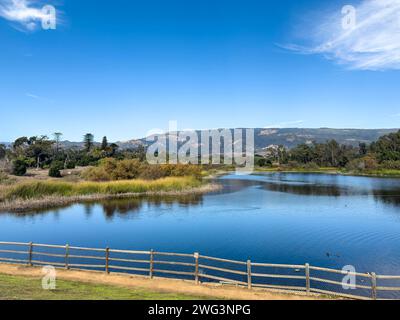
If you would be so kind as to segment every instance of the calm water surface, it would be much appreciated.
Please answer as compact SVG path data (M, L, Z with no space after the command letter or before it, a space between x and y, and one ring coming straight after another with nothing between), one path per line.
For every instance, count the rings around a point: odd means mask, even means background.
M350 264L355 266L359 272L375 272L379 274L400 274L400 180L392 179L305 174L287 174L282 173L245 176L228 175L217 180L225 187L221 192L207 195L176 198L158 198L110 201L99 203L80 204L60 209L21 215L6 213L0 214L0 240L60 244L68 243L75 246L106 247L129 249L167 251L189 253L197 251L203 254L240 260L251 259L256 262L303 264L307 262L314 265L337 268Z

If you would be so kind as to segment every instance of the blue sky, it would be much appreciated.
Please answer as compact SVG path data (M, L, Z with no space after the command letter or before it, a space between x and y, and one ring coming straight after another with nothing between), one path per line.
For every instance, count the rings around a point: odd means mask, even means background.
M399 0L382 0L392 9L381 22L371 21L350 35L343 35L336 27L341 25L341 8L350 3L359 10L362 19L369 19L368 15L379 10L372 0L359 1L273 0L208 1L182 0L111 1L75 0L54 1L0 0L0 116L2 120L0 141L10 141L18 137L63 132L66 140L81 140L84 133L93 132L98 140L106 134L113 141L143 137L150 130L156 128L167 129L169 120L178 120L179 129L196 129L226 127L324 127L347 128L400 128L400 64L399 36L394 17L400 15ZM45 4L54 5L57 11L57 30L41 30L36 13ZM329 39L338 39L331 47Z

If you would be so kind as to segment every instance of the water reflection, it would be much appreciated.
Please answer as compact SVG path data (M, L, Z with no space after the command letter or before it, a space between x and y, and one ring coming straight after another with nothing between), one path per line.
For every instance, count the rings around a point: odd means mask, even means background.
M127 198L90 201L85 201L79 204L83 209L84 214L88 218L92 215L95 207L100 206L102 207L105 217L110 220L116 215L121 217L133 214L142 210L144 206L159 208L169 208L175 205L186 206L184 207L193 206L197 206L203 204L203 195L194 194L193 195L173 196L147 196L131 198ZM4 215L10 215L14 217L23 218L40 216L44 216L50 214L56 216L63 211L63 209L73 206L74 205L67 205L54 208L31 210L19 213L0 213Z
M400 207L400 187L399 189L393 190L374 190L374 196L376 200L377 201L381 202L387 205L390 205Z
M141 197L132 199L120 199L108 200L90 204L93 206L97 205L101 205L105 216L108 220L112 220L114 216L118 215L120 217L131 216L139 212L146 206L164 210L170 208L175 205L186 206L184 207L193 206L197 206L203 204L203 195L188 195L176 197L167 197L163 196Z
M133 216L138 212L142 211L144 207L152 207L160 209L160 212L166 212L176 205L184 207L195 207L203 204L205 197L217 196L223 194L228 195L238 193L248 188L255 188L261 191L276 193L283 193L301 196L350 197L371 197L377 202L391 206L400 207L400 179L388 179L342 176L333 175L313 174L275 173L271 174L257 174L243 177L230 175L217 180L224 188L208 195L160 196L150 196L98 201L85 201L78 205L83 207L83 211L86 217L91 217L95 206L101 206L106 220L112 220L114 216L125 217ZM22 213L2 213L20 218L40 216L51 214L56 217L65 209L74 205L66 205L55 208L33 210Z
M226 179L221 180L224 187L222 193L232 193L237 192L244 188L253 187L257 187L258 189L270 192L277 192L303 196L349 197L354 197L358 196L365 197L373 197L375 201L388 205L400 206L400 179L395 179L373 178L344 176L313 174L274 174L264 175L253 175L251 179L236 178L231 176Z

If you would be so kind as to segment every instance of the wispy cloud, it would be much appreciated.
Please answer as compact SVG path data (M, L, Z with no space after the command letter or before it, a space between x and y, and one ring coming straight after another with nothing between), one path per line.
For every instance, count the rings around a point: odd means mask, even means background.
M40 97L36 95L30 93L26 93L26 96L34 99L40 99Z
M43 97L37 95L32 93L26 93L25 96L26 96L33 99L43 102L52 103L54 103L54 101L50 99Z
M324 16L321 23L317 23L317 27L311 38L312 45L300 45L292 44L284 46L287 49L306 54L322 54L327 58L348 66L352 69L365 70L396 70L400 69L400 0L362 0L358 6L355 6L356 22L354 28L346 29L342 27L342 22L343 16L340 7L337 12L328 16Z
M36 0L0 0L0 17L12 22L16 23L16 28L22 31L32 31L37 29L43 19L47 17L47 14L42 11L43 4Z
M304 123L304 121L302 120L298 120L294 121L282 122L265 126L264 128L268 129L275 128L287 128L287 127L299 125Z

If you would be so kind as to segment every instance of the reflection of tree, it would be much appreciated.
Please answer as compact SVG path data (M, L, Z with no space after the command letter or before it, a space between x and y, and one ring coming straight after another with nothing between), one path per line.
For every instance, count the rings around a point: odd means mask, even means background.
M62 205L46 209L35 209L25 210L22 212L18 212L18 211L13 213L5 212L0 212L0 215L4 215L2 214L9 215L15 217L21 217L19 218L29 217L33 217L41 215L52 214L58 215L61 211L63 209L67 208L71 206L70 204L66 205Z
M400 206L400 188L386 189L382 188L369 190L362 190L355 188L348 188L341 186L333 185L311 184L301 184L279 183L262 183L262 188L269 191L289 193L299 195L328 196L338 197L341 196L373 196L377 201L396 206Z
M143 201L140 199L116 199L118 200L114 200L102 201L101 204L103 208L103 211L105 215L108 219L113 218L113 216L117 213L123 215L133 212L131 213L136 212L140 210L142 206Z
M350 195L355 193L350 190L340 187L333 185L303 184L299 185L299 184L275 183L268 183L264 185L263 184L263 188L269 190L269 191L290 193L299 195L303 195L332 196L337 197L345 195Z
M400 188L392 190L375 190L373 191L374 195L374 198L378 201L387 204L395 206L400 206Z
M142 208L144 204L148 205L150 207L154 207L159 208L163 206L171 206L177 204L184 206L188 206L197 205L201 204L203 199L201 195L185 195L183 196L158 196L144 197L121 199L117 199L104 201L100 202L103 208L104 213L108 219L113 218L117 214L125 216L139 212Z
M85 214L87 217L91 216L92 212L93 212L92 209L93 206L89 203L84 203L83 205L85 213Z
M361 194L359 189L358 193L353 189L331 184L306 183L302 182L293 182L278 180L276 182L253 180L244 180L228 180L224 181L224 193L229 192L236 192L245 187L258 186L262 189L275 192L279 192L295 194L300 195L309 195L332 196L338 197L339 196L346 195Z
M172 206L176 204L183 206L193 206L202 204L203 196L194 194L193 195L171 196L145 196L133 198L116 199L110 200L95 201L91 200L82 202L81 207L86 216L90 216L93 212L94 206L101 205L104 213L107 219L112 219L117 214L125 216L139 212L142 208L144 204L158 208L164 206ZM73 206L70 204L68 205L60 206L49 209L39 209L31 210L19 213L1 213L4 214L11 215L19 218L32 217L50 214L59 214L60 210Z
M223 193L225 194L237 192L245 188L249 187L262 185L264 182L256 180L235 179L227 179L218 181L218 182L223 185L223 189L219 191L215 192L218 193Z

